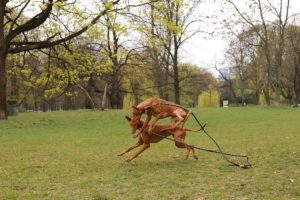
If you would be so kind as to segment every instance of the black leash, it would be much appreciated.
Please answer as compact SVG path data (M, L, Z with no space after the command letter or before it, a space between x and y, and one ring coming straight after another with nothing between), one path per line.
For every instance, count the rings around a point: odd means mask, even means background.
M252 167L252 165L249 161L249 157L245 155L233 154L224 152L214 138L205 130L205 126L203 126L193 112L190 111L184 107L177 104L171 103L160 103L162 104L169 105L181 108L191 113L203 132L212 140L217 147L219 151L207 149L194 146L183 143L167 137L168 136L163 136L156 133L152 133L165 139L166 139L183 144L190 147L195 148L199 150L215 153L222 154L222 156L226 161L235 166L245 169ZM246 158L246 164L240 164L233 162L235 161L228 160L230 159L226 156L235 157Z
M222 154L223 158L228 162L234 165L235 166L245 169L247 169L251 167L252 166L250 162L249 161L249 157L245 155L232 154L223 152L223 151L220 146L210 134L206 131L204 127L200 122L193 112L191 112L191 113L196 121L199 125L203 131L214 143L217 147L219 151L210 150L210 152L213 152ZM228 159L225 155L235 157L239 157L246 158L246 164L239 164L232 161Z

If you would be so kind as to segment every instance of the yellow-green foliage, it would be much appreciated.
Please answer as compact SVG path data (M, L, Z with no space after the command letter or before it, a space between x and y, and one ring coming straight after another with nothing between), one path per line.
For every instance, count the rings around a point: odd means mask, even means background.
M123 104L123 108L126 109L131 108L132 105L134 105L134 98L132 94L126 94L125 98L124 96Z
M219 106L220 96L219 98L219 93L216 91L214 90L204 91L200 96L199 94L198 103L198 107L217 107Z
M264 96L265 95L261 94L259 96L259 105L266 105L266 101Z
M267 105L264 94L262 92L259 97L259 105ZM273 92L271 92L270 97L271 95L271 99L270 103L272 106L275 102L274 100L275 98L275 93ZM282 100L285 98L281 96L280 95L280 99Z

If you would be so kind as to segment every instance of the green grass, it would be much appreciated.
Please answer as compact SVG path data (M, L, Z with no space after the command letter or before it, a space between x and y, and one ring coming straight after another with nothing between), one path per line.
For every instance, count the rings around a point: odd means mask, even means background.
M197 109L193 110L201 120L209 122L207 129L227 152L246 154L250 156L253 168L245 170L230 166L224 161L220 155L198 151L199 160L183 160L183 151L175 147L172 141L164 141L153 145L139 157L130 163L124 162L131 154L120 157L115 156L137 140L131 137L128 124L123 115L132 113L128 110L97 112L84 111L43 113L28 113L0 122L0 199L90 199L94 200L115 199L211 199L300 199L300 109L284 108L248 107L246 108L231 108L225 109L217 108ZM194 133L188 133L187 143L215 149L214 145L204 134ZM191 117L185 127L198 127Z

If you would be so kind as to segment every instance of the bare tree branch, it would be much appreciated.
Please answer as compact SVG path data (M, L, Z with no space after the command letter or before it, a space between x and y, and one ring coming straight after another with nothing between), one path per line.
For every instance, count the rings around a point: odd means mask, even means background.
M13 42L9 43L12 45L8 48L7 52L10 53L18 53L23 51L27 51L35 49L39 49L48 48L67 41L72 39L80 35L90 28L93 25L104 15L108 12L109 12L108 8L105 8L104 10L99 13L90 23L78 31L73 33L66 37L53 41L43 41L35 42L31 41L27 42ZM115 5L121 0L117 0L113 2L113 5Z

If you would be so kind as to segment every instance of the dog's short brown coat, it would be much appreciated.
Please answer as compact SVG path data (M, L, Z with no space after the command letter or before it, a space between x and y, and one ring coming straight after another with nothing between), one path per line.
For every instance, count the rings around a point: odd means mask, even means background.
M136 106L132 106L133 110L133 120L135 120L139 121L144 113L148 114L147 115L147 118L140 132L136 135L134 136L137 136L143 131L150 121L152 116L156 117L151 124L149 129L148 131L150 135L151 135L153 127L159 119L165 118L167 117L171 117L173 126L177 125L176 124L176 123L182 127L191 113L186 109L172 102L167 101L159 98L153 97L145 100L141 103ZM131 127L133 135L136 131L136 126L134 126L131 122Z
M186 148L187 152L186 151L185 159L188 159L191 150L195 159L199 159L198 158L195 153L194 148L188 145L183 144L185 139L186 133L186 131L199 131L202 129L195 130L182 128L181 126L175 125L155 125L152 130L154 134L149 135L149 125L146 125L145 129L142 131L138 138L138 142L134 145L130 147L126 150L119 154L117 156L121 156L138 147L142 145L144 146L137 152L129 158L127 160L128 162L135 158L145 150L150 147L150 143L156 143L160 141L165 137L170 136L172 135L175 141L175 145L179 148ZM141 129L145 123L141 120L139 120L139 123L136 123L136 129ZM131 117L126 116L126 118L131 124L133 119L129 118ZM155 134L158 134L164 137L161 137Z

